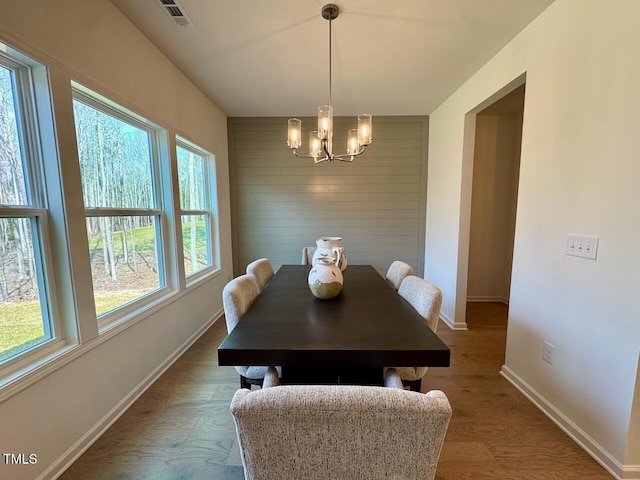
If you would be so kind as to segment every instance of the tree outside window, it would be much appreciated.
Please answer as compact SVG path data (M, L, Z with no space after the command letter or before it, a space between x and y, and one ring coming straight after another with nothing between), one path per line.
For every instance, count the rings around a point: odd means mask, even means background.
M183 248L184 265L185 275L189 276L208 267L213 264L212 243L210 188L209 183L212 156L178 138L177 154Z
M37 150L35 137L24 118L26 113L21 108L32 108L22 80L28 79L28 67L13 63L10 58L0 57L0 363L47 341L55 337L49 312L42 243L43 221L46 215L39 193L42 189L33 154Z
M123 113L103 105L79 92L75 92L73 104L81 174L96 311L99 316L137 300L164 286L165 280L161 262L163 247L161 220L162 212L158 207L160 196L156 179L155 131Z

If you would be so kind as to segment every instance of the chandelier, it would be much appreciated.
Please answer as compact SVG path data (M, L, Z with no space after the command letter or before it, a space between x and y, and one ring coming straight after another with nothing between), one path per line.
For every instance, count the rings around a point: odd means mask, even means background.
M297 158L313 158L315 163L337 160L348 162L353 161L354 157L363 153L365 149L372 141L371 131L372 121L371 115L365 114L358 116L358 128L347 130L347 143L346 154L337 155L333 153L332 147L333 129L333 109L331 102L332 59L331 38L331 22L339 15L339 7L334 4L328 4L323 6L321 13L323 18L329 21L329 104L318 106L318 129L309 133L309 155L298 154L297 150L302 144L301 130L302 120L295 118L288 119L288 139L287 144Z

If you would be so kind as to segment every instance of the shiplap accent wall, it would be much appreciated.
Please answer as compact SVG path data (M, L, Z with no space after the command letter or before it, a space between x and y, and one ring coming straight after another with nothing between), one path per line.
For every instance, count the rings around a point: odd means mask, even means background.
M314 246L317 236L342 236L349 264L372 264L380 273L385 273L391 262L397 259L410 263L417 274L422 276L424 261L424 240L426 201L428 134L428 116L410 116L406 117L373 117L373 141L364 154L349 163L336 161L314 164L313 160L294 157L286 145L287 118L228 118L228 130L235 276L243 273L248 263L260 257L268 257L276 270L283 264L299 264L303 246ZM347 128L356 128L357 118L334 118L334 153L345 152ZM303 147L299 153L308 153L308 130L316 130L317 118L303 118Z

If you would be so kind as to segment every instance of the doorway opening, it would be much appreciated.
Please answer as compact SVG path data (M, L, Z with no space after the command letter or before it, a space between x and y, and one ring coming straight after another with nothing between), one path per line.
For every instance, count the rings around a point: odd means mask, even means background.
M510 294L520 162L525 92L524 83L490 105L476 113L469 223L469 241L466 294L467 308L481 309L485 303L489 309L506 315Z

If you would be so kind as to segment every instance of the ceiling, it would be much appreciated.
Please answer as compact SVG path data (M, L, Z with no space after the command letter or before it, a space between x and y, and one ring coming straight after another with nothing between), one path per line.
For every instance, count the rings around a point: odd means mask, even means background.
M554 0L334 0L340 9L340 14L332 23L332 105L337 116L367 113L374 115L428 115L549 5ZM321 17L322 0L174 0L191 25L178 27L159 0L111 0L114 5L156 45L196 85L229 117L273 116L315 116L318 105L327 103L329 94L329 22Z

